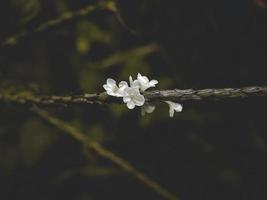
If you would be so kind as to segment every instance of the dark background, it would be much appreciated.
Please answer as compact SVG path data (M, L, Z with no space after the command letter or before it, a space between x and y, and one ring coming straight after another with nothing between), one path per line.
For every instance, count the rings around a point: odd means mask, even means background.
M159 80L158 89L216 88L267 85L266 75L267 57L267 5L264 0L206 0L202 1L160 0L145 0L125 1L117 1L118 11L116 15L109 11L99 9L85 17L80 17L20 40L13 46L0 46L0 92L5 93L30 93L63 95L100 92L107 78L111 77L117 80L128 80L129 75L135 76L139 72L151 78ZM259 200L267 198L267 160L266 98L252 98L231 100L189 103L184 103L184 112L175 114L173 119L169 118L167 105L159 104L153 114L141 117L139 109L130 111L123 105L93 105L62 108L45 108L50 112L82 130L97 141L126 159L143 172L156 180L178 196L183 200L205 200L222 199ZM55 199L96 200L100 199L137 200L156 200L160 197L107 161L99 157L68 136L31 113L27 107L4 103L0 103L0 199L6 200L21 199ZM50 19L55 19L66 12L78 10L99 1L87 0L74 1L68 0L3 0L0 4L0 43L4 43L9 36L27 30L31 30ZM144 55L139 48L146 47L151 44L157 44L160 49Z

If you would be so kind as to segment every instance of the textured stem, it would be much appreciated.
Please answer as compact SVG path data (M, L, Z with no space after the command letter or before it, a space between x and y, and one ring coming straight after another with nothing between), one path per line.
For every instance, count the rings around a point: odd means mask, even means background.
M181 90L177 89L171 90L155 91L147 92L145 93L145 97L149 100L153 101L156 100L165 100L178 101L180 102L185 101L189 101L212 100L220 100L234 98L244 98L256 96L267 96L267 86L249 86L251 87L234 88L212 89L205 89L195 90L191 89Z
M236 98L246 98L256 96L267 96L267 86L250 86L252 87L235 88L213 89L207 89L195 90L191 89L183 90L176 89L172 90L157 90L145 92L144 95L147 101L153 102L160 101L166 101L166 100L178 102L192 101L213 100L220 100ZM1 94L0 92L0 101L7 102L22 104L36 105L43 106L60 106L58 105L68 106L76 104L86 105L87 104L92 104L123 103L121 98L111 97L104 92L97 94L89 94L69 96L47 96L29 95L11 94L13 95Z
M34 112L39 116L55 126L68 134L76 140L82 143L94 151L100 156L104 158L109 160L137 179L139 181L160 195L164 198L170 200L179 200L176 196L169 192L155 181L151 179L131 165L129 162L118 156L111 151L107 149L100 144L91 139L81 132L74 127L63 121L62 120L52 116L47 112L36 107L35 107L31 110Z

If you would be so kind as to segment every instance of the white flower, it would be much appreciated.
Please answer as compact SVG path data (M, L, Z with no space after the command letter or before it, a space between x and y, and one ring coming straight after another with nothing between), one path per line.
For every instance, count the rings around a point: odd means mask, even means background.
M118 86L119 86L119 91L118 89L119 94L123 95L122 96L122 98L125 94L125 89L129 87L127 82L125 81L121 81Z
M136 80L133 80L131 76L129 77L130 87L139 88L142 92L146 90L151 87L155 87L155 86L158 82L157 80L153 80L149 81L149 80L146 76L142 76L139 72Z
M119 88L116 84L116 81L110 78L108 78L106 84L103 85L103 87L107 92L107 94L113 96L118 97L122 97L124 96L124 92L125 88L129 87L128 86L127 82L123 81L122 80L119 84Z
M149 81L149 80L146 76L142 76L139 72L137 76L137 80L139 84L139 86L141 91L144 91L151 87L156 87L154 86L159 83L158 82L157 80L153 80ZM134 82L136 81L134 81L133 84L138 84Z
M128 108L131 109L132 109L136 106L143 106L145 101L145 99L143 95L141 95L138 88L126 87L124 90L124 94L123 99L124 103L126 103Z
M146 113L152 113L155 109L155 105L153 105L149 103L145 103L141 108L141 113L143 117Z
M153 105L149 103L145 103L145 97L139 92L143 92L146 90L151 87L155 87L155 85L159 83L158 82L157 80L153 80L149 81L149 80L146 76L142 76L139 72L136 80L133 80L132 76L129 76L129 84L125 81L121 81L117 87L116 81L110 78L107 79L106 84L103 85L103 87L107 92L107 94L112 96L119 97L123 97L123 101L127 106L130 110L131 109L135 108L135 106L142 106L141 109L141 114L144 115L147 113L152 113L155 109L155 105ZM179 112L181 112L183 108L181 104L170 101L165 101L169 106L169 113L170 117L174 117L174 111Z
M139 89L140 88L140 84L138 80L133 80L132 76L129 76L129 79L130 87L134 88L138 88Z
M181 104L169 101L165 101L169 106L169 113L170 117L173 117L174 115L174 111L179 112L181 112L183 108Z

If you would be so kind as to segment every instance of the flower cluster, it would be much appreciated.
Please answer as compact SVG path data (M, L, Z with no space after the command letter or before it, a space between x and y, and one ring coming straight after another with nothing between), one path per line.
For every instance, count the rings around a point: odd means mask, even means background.
M155 106L150 104L151 103L145 103L145 98L143 94L142 93L148 89L152 87L155 87L158 82L157 80L153 80L149 81L149 80L146 76L142 76L139 72L136 80L133 80L132 76L129 77L129 86L126 81L122 81L117 85L116 81L110 78L107 79L106 84L103 85L103 87L106 91L108 95L114 96L117 97L121 97L123 98L123 102L126 103L127 107L131 109L135 108L135 106L141 106L141 112L143 116L146 113L151 113L155 110ZM164 101L169 105L170 109L169 111L170 117L173 117L174 113L174 111L179 112L183 111L182 110L182 106L181 104L169 101Z

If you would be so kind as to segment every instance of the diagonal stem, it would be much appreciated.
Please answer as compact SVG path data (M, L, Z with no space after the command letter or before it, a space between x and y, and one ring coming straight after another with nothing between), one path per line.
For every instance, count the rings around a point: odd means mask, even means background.
M168 191L155 181L150 178L138 170L129 163L129 162L118 156L111 151L107 149L100 144L91 139L81 132L74 127L70 125L62 120L52 116L47 112L36 107L35 107L31 110L39 116L55 126L68 134L76 140L82 143L94 151L100 156L112 162L128 173L132 175L132 176L152 190L160 195L164 198L170 200L178 200L178 198L173 194Z

